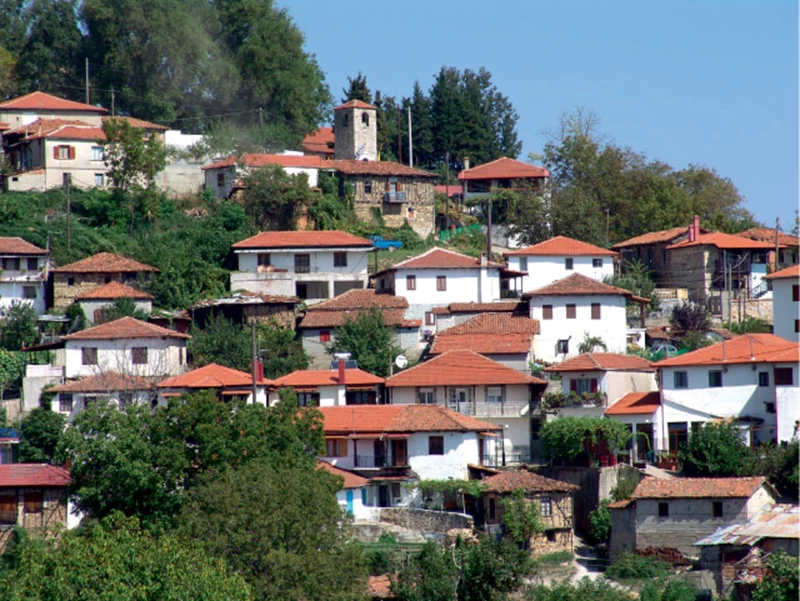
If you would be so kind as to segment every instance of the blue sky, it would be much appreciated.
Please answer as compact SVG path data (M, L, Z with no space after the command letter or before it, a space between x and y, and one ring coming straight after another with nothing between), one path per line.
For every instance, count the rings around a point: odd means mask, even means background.
M355 0L279 0L306 35L307 49L315 54L337 101L349 76L364 72L371 90L398 97L410 95L415 79L427 90L442 65L476 69L486 66L499 90L510 98L520 115L518 131L524 143L520 159L541 151L549 130L555 130L561 114L582 106L600 117L600 130L607 139L679 168L692 164L707 165L733 180L757 219L772 227L777 216L784 230L791 230L798 203L798 10L796 1L619 0L497 0L488 3L475 0L409 0L401 2Z

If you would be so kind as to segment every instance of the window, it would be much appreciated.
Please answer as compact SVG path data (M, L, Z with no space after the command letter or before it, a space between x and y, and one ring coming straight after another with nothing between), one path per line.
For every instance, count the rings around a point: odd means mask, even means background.
M81 350L82 361L82 365L97 365L97 347L83 347Z
M363 111L361 115L361 120L363 128L364 127L368 127L369 125L369 116L368 112L364 111Z
M758 377L758 385L761 387L768 387L769 385L769 372L759 372Z
M334 267L347 267L347 252L334 252Z
M569 350L569 339L561 339L563 340L558 340L557 345L557 354L568 354Z
M320 342L327 343L331 341L331 337L330 332L329 330L321 330L320 333L320 337L319 335Z
M28 258L27 261L27 270L31 271L35 271L38 270L38 259L36 258Z
M800 319L795 319L794 322L794 332L796 333L800 333Z
M520 257L519 260L519 270L522 271L527 271L528 269L528 258L526 257Z
M573 258L565 258L565 270L573 270Z
M111 282L111 277L107 276L104 279L104 283L107 284Z
M73 393L59 393L59 410L62 412L71 412L73 409Z
M372 181L365 181L364 184L364 193L367 194L372 194L373 189L373 185Z
M423 404L430 405L435 404L435 392L434 388L421 388L419 391L419 404Z
M574 304L567 304L566 307L566 318L569 319L576 319L576 305Z
M67 284L69 287L74 286L75 282L74 277L68 277L67 280Z
M437 291L446 291L447 289L447 281L446 276L437 276Z
M104 150L102 146L93 146L91 150L92 154L92 161L104 161Z
M368 506L367 488L365 487L361 489L361 495L362 503L364 506Z
M414 275L407 275L406 278L406 286L407 290L416 290L416 276Z
M302 407L306 407L319 406L320 394L317 392L297 392L298 401L298 405Z
M26 492L24 495L24 512L30 514L42 513L43 503L42 492Z
M600 320L601 318L601 307L600 303L592 303L591 306L591 319L596 320Z
M540 501L540 512L543 517L548 517L552 516L552 497L542 497Z
M673 387L676 389L684 389L688 388L688 372L684 371L675 371L673 374Z
M790 386L794 385L793 380L793 369L790 367L776 368L774 369L775 383L776 386Z
M714 518L723 518L723 502L712 502L712 514Z
M0 524L12 525L17 523L17 499L16 495L2 495L0 498Z
M444 455L444 436L429 436L428 440L429 444L429 448L428 455Z
M8 270L19 271L20 269L20 258L4 258L2 261L2 265L4 270Z
M425 313L425 324L431 326L435 325L436 322L435 318L435 314L431 311Z
M557 535L556 531L551 529L546 531L545 534L548 542L556 542L556 539Z
M769 414L774 414L776 413L775 404L774 402L765 402L765 412Z
M295 268L295 273L310 273L310 254L298 254L294 256Z
M792 287L792 300L795 302L800 302L800 285L796 284L795 283Z
M668 424L668 432L669 450L671 453L675 453L687 443L688 439L688 427L686 422L673 422Z
M601 258L595 258L592 260L592 264L593 268L602 268L603 266L603 259Z
M220 188L224 188L225 184L225 174L223 173L218 173L217 176L217 186Z
M37 287L33 286L23 286L23 298L30 300L37 298Z
M722 370L710 370L708 373L708 386L711 388L722 387L723 383L722 380Z
M486 401L490 403L501 403L503 398L503 392L502 387L487 387L486 392Z
M570 391L580 395L584 393L593 393L598 391L598 378L581 378L579 379L574 379L570 380Z
M92 406L96 406L97 404L98 397L94 395L85 395L83 400L84 410L88 409Z
M271 258L269 253L259 253L257 256L257 263L259 267L267 267L271 265Z
M132 363L135 365L144 365L148 363L148 351L147 347L133 347L131 350Z
M542 310L542 316L543 320L552 320L553 318L553 306L551 305L543 305Z
M345 113L343 115L343 126L346 127L349 125L349 114Z
M66 160L74 158L74 149L67 145L59 145L54 148L54 159Z
M326 457L347 457L347 439L336 439L328 438L326 441Z
M94 183L95 187L103 187L104 185L104 174L100 173L96 173L95 175L94 173Z
M669 516L669 504L665 502L662 502L658 504L658 514L660 518L668 518Z

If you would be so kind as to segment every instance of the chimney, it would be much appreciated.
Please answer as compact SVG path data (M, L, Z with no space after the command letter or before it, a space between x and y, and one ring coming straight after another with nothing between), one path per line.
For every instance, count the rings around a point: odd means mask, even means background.
M480 260L479 262L481 267L484 267L488 265L488 259L485 253L481 253L480 256Z
M344 358L340 357L338 360L338 385L346 385L346 362Z
M698 215L694 215L693 221L694 237L695 241L699 238L700 232L699 217Z
M688 242L693 242L695 241L695 237L694 222L692 221L689 226L688 229Z
M259 359L256 364L257 375L258 379L259 382L263 382L264 378L264 374L265 370L263 361Z
M463 163L463 170L465 171L470 169L470 161L469 157L465 157Z

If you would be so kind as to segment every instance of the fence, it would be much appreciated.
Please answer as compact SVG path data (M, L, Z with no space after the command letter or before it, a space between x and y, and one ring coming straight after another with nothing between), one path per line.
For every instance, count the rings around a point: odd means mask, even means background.
M473 225L462 227L458 227L453 230L444 230L440 231L439 235L440 241L446 241L455 236L460 234L464 234L481 233L481 226L478 224L473 224Z

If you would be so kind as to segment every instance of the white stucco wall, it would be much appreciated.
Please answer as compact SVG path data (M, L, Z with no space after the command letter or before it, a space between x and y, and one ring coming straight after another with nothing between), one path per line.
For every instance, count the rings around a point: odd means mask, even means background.
M584 256L567 257L563 256L524 256L514 255L506 257L509 269L520 271L527 271L528 275L521 278L522 286L521 291L530 291L542 287L573 274L578 273L600 281L607 277L614 276L613 257L607 256L600 256L596 257ZM565 266L565 258L573 258L573 270L568 270ZM593 259L602 260L602 267L593 267Z
M495 268L473 269L399 269L392 273L383 276L384 286L377 287L393 288L396 295L407 297L410 307L408 314L410 318L422 318L425 310L435 307L446 306L454 302L492 302L500 299L500 281L499 270ZM410 275L416 276L416 290L408 290L406 278ZM437 289L437 279L440 275L446 277L446 290L441 291Z
M780 442L793 440L800 436L798 429L800 425L800 367L796 364L776 364L775 367L786 368L791 368L793 372L792 385L775 386L775 392L777 431L777 437Z
M206 189L212 190L218 199L226 198L230 193L235 183L247 176L250 171L250 168L232 167L222 167L203 170ZM318 168L292 167L283 167L283 170L290 175L296 175L303 174L307 175L309 187L313 188L318 186ZM223 181L221 187L219 184L218 174L223 174Z
M7 281L7 272L3 272L0 281L0 314L11 307L14 303L19 303L31 305L39 316L45 312L45 299L44 284L38 274L34 280L28 281L24 279L15 278L11 281ZM33 287L36 291L36 299L24 299L24 288Z
M594 296L538 296L530 298L530 317L540 322L540 334L534 337L534 354L536 359L548 362L559 362L565 359L579 354L578 347L587 332L592 336L599 336L606 343L608 352L623 354L626 350L626 334L627 330L625 300L623 296L598 295ZM569 351L566 355L557 353L557 342L564 339L569 339ZM592 303L599 303L601 307L600 319L591 319L591 307ZM567 304L574 304L576 308L576 319L566 319L566 308ZM543 319L543 309L544 305L551 305L553 309L553 319L547 320Z
M792 287L800 283L797 279L785 278L787 279L777 279L772 281L773 293L773 328L774 334L788 340L795 341L800 341L800 336L795 327L795 323L800 317L800 303L796 302L792 300Z
M101 402L108 402L117 408L121 407L120 406L121 391L108 391L110 392L86 393L73 393L73 403L71 411L61 411L61 395L64 393L60 393L52 400L51 409L65 416L69 424L83 411L87 408L87 397L90 401ZM131 393L133 396L132 402L136 404L149 404L154 394L146 391L137 391Z
M571 388L571 381L596 378L598 382L598 392L606 393L609 407L616 403L619 399L631 392L639 392L654 391L658 389L654 372L618 371L589 371L585 372L562 372L562 392L569 395Z
M110 300L82 300L79 303L87 319L90 323L94 323L95 312L100 309L112 307L115 301ZM152 301L148 299L134 299L134 305L137 311L142 311L148 314L152 312Z
M364 505L364 493L368 490L368 486L363 488L347 489L339 490L336 494L337 501L342 511L350 514L357 521L370 519L373 514L372 508L368 505ZM369 495L367 495L367 502L370 503ZM350 500L348 503L348 496Z
M186 341L182 339L133 339L129 340L71 340L66 342L64 365L66 378L73 378L94 375L110 371L143 377L163 377L179 375L186 370ZM146 347L148 351L148 363L139 365L132 364L131 348ZM82 365L82 350L85 346L97 348L97 365Z

